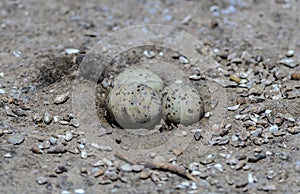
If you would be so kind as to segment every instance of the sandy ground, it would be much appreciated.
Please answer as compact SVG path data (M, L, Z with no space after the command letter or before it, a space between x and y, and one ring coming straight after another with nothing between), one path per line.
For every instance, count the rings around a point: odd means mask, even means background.
M201 1L190 0L136 1L93 0L85 3L79 0L71 1L4 0L0 2L0 158L0 193L190 193L300 193L300 112L300 76L299 1L272 0L268 1L247 0ZM126 68L139 66L152 70L163 78L168 84L180 80L194 85L201 93L204 101L206 116L196 124L187 127L180 125L173 127L163 126L157 132L141 135L120 129L107 118L104 103L108 91L106 87L113 77ZM106 69L100 67L97 79L81 76L81 68L89 72L87 66L102 61L111 61ZM138 31L121 31L125 28L145 24L162 24L158 33L139 26ZM141 39L152 39L158 45L152 46L143 45L133 47ZM182 36L176 36L181 30L190 34L194 39L182 41ZM165 47L159 44L170 38L175 47ZM113 49L123 51L116 56L111 54ZM109 34L115 38L101 43ZM120 36L114 36L118 30L122 32Z

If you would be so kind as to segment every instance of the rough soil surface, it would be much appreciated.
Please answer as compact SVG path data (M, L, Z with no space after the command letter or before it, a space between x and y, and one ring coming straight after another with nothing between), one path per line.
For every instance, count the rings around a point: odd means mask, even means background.
M250 0L198 1L190 0L138 1L92 0L85 3L78 0L71 1L5 0L0 2L0 161L0 193L206 193L300 193L300 54L299 21L300 5L298 0L276 0L264 1ZM140 66L159 74L166 83L181 81L191 83L201 92L205 105L205 118L191 126L167 126L164 122L155 132L144 135L121 129L108 118L104 102L114 76L126 68ZM88 109L84 104L79 107L74 101L74 91L85 93L85 88L76 88L76 81L89 84L85 79L78 79L80 72L79 68L89 52L99 40L121 29L142 24L158 24L174 26L189 33L201 41L202 45L196 48L200 58L211 58L214 63L206 62L209 68L201 69L204 64L192 63L175 50L154 46L143 46L126 50L112 60L108 67L102 71L95 85L95 110ZM99 126L85 125L81 115L94 110ZM211 125L217 113L223 115L221 123ZM94 59L101 60L107 51L104 47ZM109 144L103 140L104 136L112 140ZM117 47L119 42L110 43ZM220 113L218 107L226 111ZM168 143L171 137L176 140Z

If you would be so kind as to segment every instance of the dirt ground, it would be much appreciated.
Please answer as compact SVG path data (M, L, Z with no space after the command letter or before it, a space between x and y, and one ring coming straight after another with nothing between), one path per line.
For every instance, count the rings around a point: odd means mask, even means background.
M120 1L114 0L69 1L5 0L0 2L0 174L0 193L201 193L300 193L300 51L299 24L300 2L296 0L272 0L268 1L248 0L201 1L191 0L182 1L176 0L149 1L135 0ZM204 102L205 117L191 126L166 126L163 122L155 132L138 134L118 127L107 118L104 102L113 77L126 68L139 66L149 69L161 76L168 84L179 80L192 84L201 92ZM170 34L184 30L202 43L195 48L192 41L188 46L175 43L173 48L165 48L160 45L143 45L125 49L117 56L109 56L111 48L124 48L122 44L135 45L135 34L99 45L98 41L125 28L145 24L161 24L163 29L174 29ZM111 59L108 67L99 70L97 79L81 77L81 68L88 71L85 65L94 63L88 60L91 55L95 61ZM176 47L181 48L189 54L196 52L196 62L178 51ZM169 38L162 32L155 34L163 41Z

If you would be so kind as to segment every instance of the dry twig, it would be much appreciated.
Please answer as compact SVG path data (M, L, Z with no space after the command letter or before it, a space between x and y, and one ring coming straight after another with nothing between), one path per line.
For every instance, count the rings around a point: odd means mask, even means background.
M183 168L167 163L153 162L155 161L149 162L151 161L140 161L138 162L130 160L128 157L123 154L119 152L115 151L115 156L121 160L122 160L132 165L135 164L140 164L144 166L146 168L152 168L160 170L163 170L178 174L179 175L187 178L196 183L197 183L197 179L187 172Z

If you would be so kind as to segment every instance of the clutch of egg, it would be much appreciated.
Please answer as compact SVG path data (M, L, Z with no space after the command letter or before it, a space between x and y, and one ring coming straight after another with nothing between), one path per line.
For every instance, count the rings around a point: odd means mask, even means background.
M114 86L109 93L106 102L109 114L122 128L133 129L141 128L152 129L158 124L159 124L162 117L168 123L188 125L192 124L200 120L203 115L203 102L201 97L197 90L191 86L186 84L173 84L164 88L164 83L159 76L148 70L142 69L128 69L118 75L114 81Z

